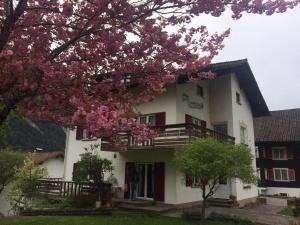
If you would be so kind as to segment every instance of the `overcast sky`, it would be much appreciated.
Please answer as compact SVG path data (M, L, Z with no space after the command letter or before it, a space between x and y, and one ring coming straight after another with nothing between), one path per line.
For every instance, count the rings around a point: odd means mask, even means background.
M232 20L230 14L226 14L219 18L214 18L206 16L197 19L197 21L208 26L210 31L223 31L230 26L231 30L231 35L225 40L225 47L215 59L214 62L234 60L247 58L262 93L270 110L275 110L293 108L300 108L300 15L300 7L282 14L277 14L272 16L250 15L245 15L239 20Z

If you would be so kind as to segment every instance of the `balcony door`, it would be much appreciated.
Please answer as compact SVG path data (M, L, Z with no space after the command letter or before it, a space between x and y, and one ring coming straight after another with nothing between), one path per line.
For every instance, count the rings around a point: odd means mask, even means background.
M153 163L137 163L138 184L137 191L137 197L141 199L153 199L154 195L154 167Z

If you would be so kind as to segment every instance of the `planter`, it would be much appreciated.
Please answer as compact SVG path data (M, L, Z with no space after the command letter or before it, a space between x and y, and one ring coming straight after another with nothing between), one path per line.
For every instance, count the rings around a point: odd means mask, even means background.
M101 208L101 204L102 206L101 201L96 201L95 206L97 209Z

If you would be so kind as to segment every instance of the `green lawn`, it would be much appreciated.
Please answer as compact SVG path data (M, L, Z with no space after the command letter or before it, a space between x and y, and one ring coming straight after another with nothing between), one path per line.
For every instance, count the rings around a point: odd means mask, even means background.
M78 217L74 216L64 217L24 217L4 218L0 218L0 224L3 225L194 225L195 223L178 218L173 218L165 217L153 214L115 214L111 216L82 216ZM228 223L212 221L202 222L201 225L233 225L233 223ZM239 225L244 225L243 223Z
M285 208L278 213L279 214L289 216L294 216L293 212L294 206L287 206L289 207Z

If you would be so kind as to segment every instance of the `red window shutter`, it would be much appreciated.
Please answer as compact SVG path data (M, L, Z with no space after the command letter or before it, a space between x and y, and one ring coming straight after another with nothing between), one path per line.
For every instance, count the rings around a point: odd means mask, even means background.
M290 182L291 181L295 181L295 170L293 169L289 169L288 172Z
M76 140L82 140L83 138L83 127L79 126L77 126L76 131Z
M131 179L132 181L132 176L134 176L135 170L135 163L133 162L126 162L125 167L125 182L124 186L125 184L124 193L124 198L128 199L130 196L130 188L129 183Z
M273 169L268 169L267 172L267 179L270 180L274 180L274 174Z
M207 126L207 122L203 120L201 120L200 124L201 122L201 127L204 128L208 127Z
M294 154L292 146L288 146L287 149L287 159L294 159Z
M272 159L272 149L273 148L269 147L267 148L266 149L266 158L268 159Z
M165 126L166 122L166 113L164 112L159 112L161 113L156 113L155 116L155 122L156 126Z
M165 163L163 162L155 162L154 165L154 199L157 201L164 201L165 199Z
M192 124L192 116L191 116L187 114L185 114L185 123L190 124Z
M185 179L186 187L192 187L193 181L193 179L191 177L187 176L186 177L186 181Z

